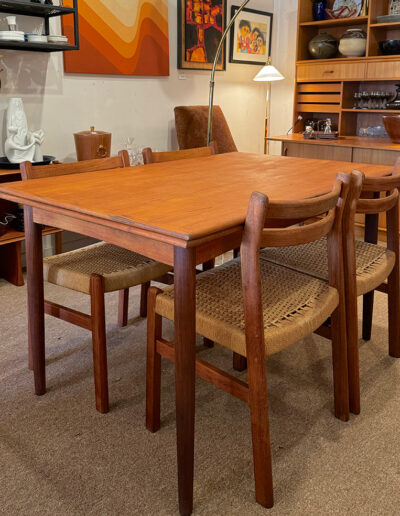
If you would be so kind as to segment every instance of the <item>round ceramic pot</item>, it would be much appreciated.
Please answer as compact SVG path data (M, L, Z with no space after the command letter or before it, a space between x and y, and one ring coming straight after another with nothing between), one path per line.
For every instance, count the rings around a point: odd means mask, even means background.
M338 43L335 37L327 33L320 33L311 40L308 45L309 52L314 59L326 59L334 57L336 55L338 47Z
M366 49L366 33L361 29L348 29L343 35L340 40L339 46L339 50L342 55L346 57L360 57L365 55Z
M384 125L389 137L392 141L394 143L400 144L400 115L384 115L383 118Z

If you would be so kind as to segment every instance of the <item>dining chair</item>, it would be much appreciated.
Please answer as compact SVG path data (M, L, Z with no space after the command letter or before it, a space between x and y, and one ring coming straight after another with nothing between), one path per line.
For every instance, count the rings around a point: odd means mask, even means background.
M376 178L365 178L359 197L355 197L348 217L344 217L343 238L344 251L347 327L349 382L350 410L355 414L360 414L360 388L357 297L363 295L369 297L374 290L379 290L388 294L389 356L400 358L400 323L399 318L400 310L399 235L399 210L400 158L394 168L391 176ZM262 250L261 255L262 259L305 273L322 280L328 280L328 266L326 256L326 239L304 245L288 248L283 252L280 248ZM386 217L387 233L387 247L355 239L355 213L371 216L384 213ZM368 310L367 317L372 317L372 310Z
M157 152L153 152L150 147L144 148L142 152L144 164L159 163L178 160L187 159L191 159L205 157L216 154L216 146L214 142L211 142L209 146L188 149L175 151Z
M202 147L207 145L208 112L209 106L178 106L174 108L175 122L178 143L181 150L186 149ZM216 144L218 153L234 152L238 150L225 117L220 106L213 106L213 125L212 138Z
M104 242L100 242L79 249L44 258L43 263L44 279L50 283L89 295L91 302L91 311L90 315L72 309L47 300L44 301L44 312L48 314L91 331L92 339L96 409L103 414L109 411L105 315L105 293L119 291L118 321L120 326L127 325L128 293L130 287L142 285L141 308L141 317L147 313L147 291L151 281L167 273L171 268L167 265L155 261L141 255ZM129 158L126 151L122 151L115 157L61 164L41 166L34 166L29 162L22 163L20 167L23 180L33 179L121 168L129 165ZM32 359L31 346L29 342L29 362L32 370Z
M175 151L157 152L153 152L151 148L148 147L143 149L142 153L143 157L143 161L145 165L155 163L160 163L179 160L205 157L216 154L216 143L211 141L209 146L195 148ZM202 264L203 271L211 269L215 266L215 258ZM213 342L208 339L204 338L204 346L209 348L213 347ZM173 283L173 277L172 274L169 283ZM164 281L168 284L168 279Z
M267 375L265 357L277 353L315 331L330 317L332 322L332 349L335 416L346 422L349 417L346 339L342 254L342 221L344 206L352 181L359 176L355 174L339 174L331 192L322 196L297 202L269 201L266 195L256 192L251 195L244 227L240 257L212 270L201 273L196 279L196 332L248 358L248 384L232 376L201 359L196 358L196 375L245 402L250 405L256 499L262 506L273 507L273 493L268 414ZM170 286L163 290L153 287L149 289L146 400L146 426L152 433L160 429L160 403L161 357L175 361L174 344L162 338L162 318L174 319L174 289ZM259 258L261 248L267 246L285 247L317 240L326 235L328 242L327 256L329 272L329 283ZM267 228L268 220L288 221L293 218L311 223L297 226Z

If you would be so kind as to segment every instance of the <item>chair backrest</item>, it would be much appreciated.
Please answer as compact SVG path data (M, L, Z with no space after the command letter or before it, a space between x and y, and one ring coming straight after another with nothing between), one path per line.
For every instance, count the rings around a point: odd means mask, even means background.
M181 150L207 146L208 110L208 106L179 106L174 108L176 130L179 147ZM233 152L238 150L233 139L231 132L220 106L213 106L212 140L217 144L217 153L222 153Z
M368 214L373 214L387 212L394 208L398 203L400 183L400 158L398 158L391 175L377 178L371 177L365 178L364 184L362 190L361 197L357 204L357 213ZM385 196L381 198L381 192L386 192Z
M194 158L205 157L215 154L215 147L214 142L211 142L210 146L202 147L191 149L175 151L159 152L153 152L151 148L145 148L142 152L144 164L159 163L163 162Z
M21 175L23 180L34 179L73 174L111 169L121 168L130 166L129 156L126 150L118 152L118 156L105 158L68 163L55 164L40 166L33 166L32 163L27 161L20 164Z
M247 345L251 346L253 352L262 354L264 349L264 336L260 256L259 251L260 247L283 247L303 244L318 240L324 236L328 237L328 256L329 284L338 289L340 298L344 300L343 259L342 226L344 214L352 184L357 181L362 183L362 174L355 172L350 174L340 173L336 179L332 191L324 195L300 201L290 202L280 201L270 202L265 194L254 192L251 196L245 223L241 247L241 263L244 309L246 324L246 339ZM303 221L304 225L270 228L268 222L269 217L275 220L292 220Z

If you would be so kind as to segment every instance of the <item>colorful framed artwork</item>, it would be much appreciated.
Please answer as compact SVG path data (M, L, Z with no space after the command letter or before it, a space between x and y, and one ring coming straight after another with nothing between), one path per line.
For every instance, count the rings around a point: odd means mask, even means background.
M230 53L229 62L233 63L252 64L256 65L265 64L271 53L271 44L273 13L244 8L237 17L230 32ZM238 6L231 6L231 19L239 8Z
M169 76L168 6L168 0L79 0L79 23L80 51L64 52L64 67L65 73L155 76ZM69 14L63 17L63 33L71 40L73 33L73 20ZM68 6L68 0L64 0L64 6Z
M213 65L218 45L225 30L226 24L226 0L179 0L178 5L178 69L190 69L211 70ZM216 70L225 70L226 62L226 43L224 43Z

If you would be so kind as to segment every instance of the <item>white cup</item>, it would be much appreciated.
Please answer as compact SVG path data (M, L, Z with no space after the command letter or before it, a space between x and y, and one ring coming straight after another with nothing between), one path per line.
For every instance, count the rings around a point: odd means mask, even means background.
M7 16L6 18L8 25L8 27L10 31L14 31L17 29L16 20L16 16Z

